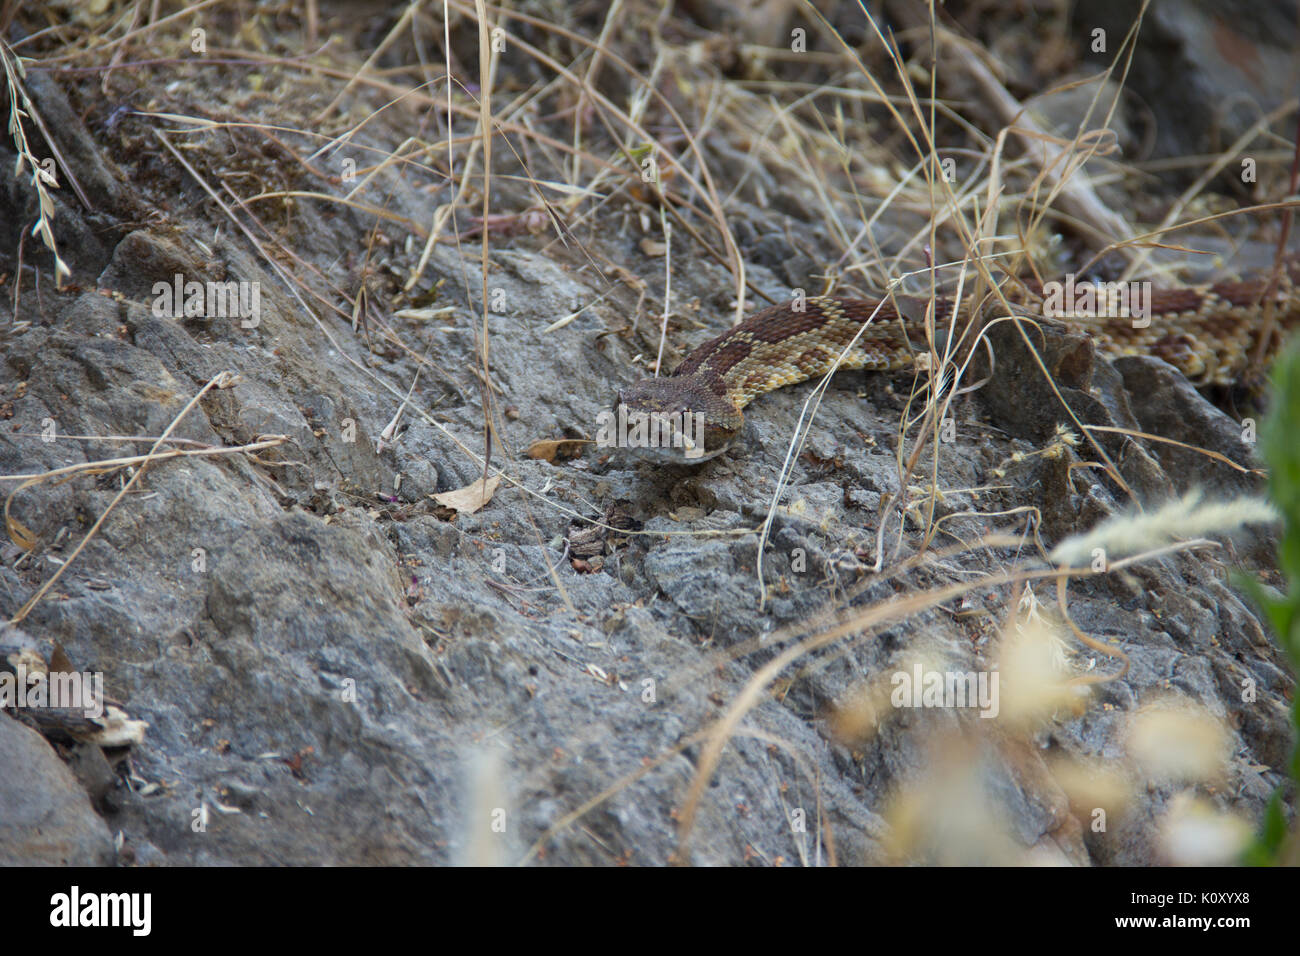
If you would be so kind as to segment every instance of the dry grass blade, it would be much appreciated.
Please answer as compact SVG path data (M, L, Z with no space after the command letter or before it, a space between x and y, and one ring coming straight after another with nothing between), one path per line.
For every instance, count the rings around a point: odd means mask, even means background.
M0 62L3 66L8 89L10 106L8 131L13 140L17 156L14 172L15 177L21 176L25 165L31 169L30 182L38 197L38 219L30 232L39 236L54 258L56 283L61 285L63 279L71 275L71 270L59 254L52 228L55 206L49 190L58 187L57 179L32 152L23 125L23 120L30 118L39 123L38 114L21 82L23 68L21 60L12 53L4 42L0 40ZM90 204L82 197L88 208Z
M839 624L787 648L756 671L729 707L725 715L712 727L698 761L698 768L679 815L679 858L685 859L699 804L718 765L724 747L736 733L742 720L761 700L764 692L782 671L799 659L848 635L866 631L909 616L980 588L1038 579L1092 573L1075 569L1020 571L989 575L973 582L946 585L846 614Z
M229 388L237 384L237 375L230 371L223 371L212 378L199 390L174 418L141 461L139 466L92 525L65 561L51 577L29 598L9 621L12 626L21 623L44 596L75 561L77 557L94 537L109 515L145 472L151 461L156 460L158 450L178 425L210 390ZM4 510L7 525L9 520L9 505L15 491L7 497ZM35 482L29 481L19 489Z

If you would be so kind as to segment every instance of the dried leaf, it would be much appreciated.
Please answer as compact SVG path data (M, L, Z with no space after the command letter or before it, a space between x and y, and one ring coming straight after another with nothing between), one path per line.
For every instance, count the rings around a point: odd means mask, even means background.
M500 482L500 476L492 476L485 482L481 479L468 486L448 492L431 495L434 500L442 505L463 513L475 513L487 504L493 496Z
M61 644L56 639L50 657L49 670L53 673L74 673L75 669Z
M537 460L542 460L553 463L558 460L567 460L578 456L581 452L583 441L574 439L563 439L555 440L539 439L531 443L524 452L528 457Z

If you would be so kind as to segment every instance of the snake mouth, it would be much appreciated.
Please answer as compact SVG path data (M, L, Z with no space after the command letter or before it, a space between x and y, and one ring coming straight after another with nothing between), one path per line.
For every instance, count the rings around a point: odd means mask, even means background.
M728 433L725 437L718 435L699 444L692 444L690 439L686 438L681 445L670 443L657 445L631 443L620 449L626 454L637 459L662 465L667 464L695 466L724 454L729 447L735 433Z
M613 447L634 457L655 462L694 465L711 459L725 452L738 432L707 421L706 415L683 408L672 412L618 400L614 407L607 432L598 438L598 444Z

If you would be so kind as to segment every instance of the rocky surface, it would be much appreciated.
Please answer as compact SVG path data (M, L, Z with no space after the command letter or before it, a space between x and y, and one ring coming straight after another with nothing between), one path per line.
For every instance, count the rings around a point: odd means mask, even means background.
M39 734L11 719L0 720L0 765L7 769L0 777L0 806L5 810L0 821L0 865L99 866L112 864L116 858L112 835L105 821L95 811L85 788Z

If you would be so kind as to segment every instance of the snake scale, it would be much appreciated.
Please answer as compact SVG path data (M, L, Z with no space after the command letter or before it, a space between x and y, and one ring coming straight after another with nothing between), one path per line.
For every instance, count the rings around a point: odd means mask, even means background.
M669 376L639 380L618 393L616 412L671 422L693 453L684 455L682 442L663 441L638 451L675 462L696 463L720 455L742 430L744 406L768 391L826 374L832 367L889 371L915 368L918 354L929 354L923 318L927 301L896 296L889 301L822 296L770 306L695 348ZM1102 356L1153 355L1174 366L1196 385L1235 384L1249 367L1267 323L1265 298L1273 298L1273 334L1263 354L1273 353L1281 336L1300 325L1300 260L1290 260L1276 278L1264 276L1186 288L1149 289L1148 307L1142 322L1129 317L1056 313L1044 308L1043 287L1035 283L1007 284L1003 289L1019 316L1058 319L1070 330L1090 335ZM946 329L953 309L951 300L937 299L935 328ZM968 323L970 315L994 315L987 306L981 310L959 309L957 326ZM703 425L690 438L690 421Z

